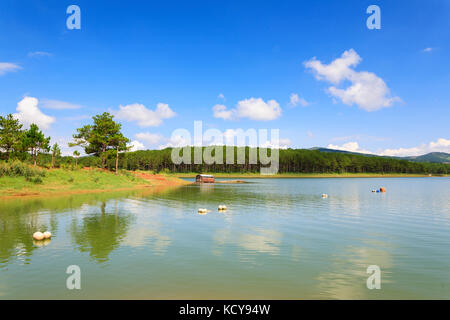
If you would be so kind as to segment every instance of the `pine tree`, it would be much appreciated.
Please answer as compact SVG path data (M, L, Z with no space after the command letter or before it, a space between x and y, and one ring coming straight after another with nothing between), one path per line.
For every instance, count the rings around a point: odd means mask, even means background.
M114 116L106 112L104 114L93 116L94 124L92 125L87 125L77 129L77 134L73 135L74 141L75 142L69 143L69 146L80 146L84 148L86 154L92 154L101 157L101 163L103 170L105 167L107 157L111 150L115 150L121 146L122 142L118 142L118 137L122 137L126 139L121 132L121 124L117 123L113 120Z
M55 163L56 159L60 157L61 155L61 151L57 143L55 143L52 148L52 158L51 167L54 168Z
M17 150L21 144L22 134L22 124L20 124L19 120L13 118L12 114L8 114L6 117L0 116L0 148L6 151L8 161L9 160L12 152Z
M41 132L36 124L31 124L29 130L25 131L24 140L24 146L27 151L31 151L32 156L34 161L34 167L37 163L38 154L41 152L47 152L51 149L49 148L50 137L45 137L42 131Z

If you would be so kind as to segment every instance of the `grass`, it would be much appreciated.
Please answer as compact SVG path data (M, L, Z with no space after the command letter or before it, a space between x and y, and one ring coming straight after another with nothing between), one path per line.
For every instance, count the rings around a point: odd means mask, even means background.
M389 177L427 177L429 174L415 174L393 173L385 173L387 174L379 173L284 173L273 175L262 175L258 173L205 173L203 174L210 174L217 178L366 178ZM177 173L176 174L172 174L168 175L181 178L193 178L199 173ZM435 176L447 176L445 175L432 175Z
M124 170L117 175L111 172L100 170L77 170L55 169L50 170L40 169L35 170L42 170L42 174L29 177L24 175L4 175L0 177L0 196L25 195L42 195L54 193L71 193L96 191L121 190L147 186L152 186L151 181L142 179Z

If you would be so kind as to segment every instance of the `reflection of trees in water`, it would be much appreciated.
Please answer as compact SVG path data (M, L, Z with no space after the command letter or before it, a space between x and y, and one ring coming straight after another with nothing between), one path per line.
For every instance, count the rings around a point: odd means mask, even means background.
M132 217L131 215L118 214L117 209L117 201L115 201L115 206L114 213L106 213L106 202L102 202L100 208L102 213L100 214L83 217L81 223L74 219L71 225L70 230L73 241L78 245L78 249L82 252L89 252L90 256L98 262L100 263L108 261L110 253L119 247L121 242L125 237L128 231Z
M0 202L0 268L4 267L14 257L28 261L35 250L40 248L33 243L32 234L37 231L44 231L49 230L55 239L58 232L59 213L69 210L75 210L79 209L84 205L98 203L98 201L106 201L112 198L133 195L135 192L118 192L116 193L80 194L60 197L11 199ZM124 218L119 218L119 223Z
M299 203L316 203L321 195L306 195L291 193L293 194L281 192L275 187L265 191L266 186L254 183L250 184L228 184L219 185L205 184L189 185L171 190L163 194L152 195L153 198L168 200L175 203L178 202L185 204L189 202L194 203L200 201L204 204L214 204L214 207L219 204L227 202L230 203L236 203L240 205L248 205L265 207L270 208L288 208L297 207ZM232 208L232 204L228 207Z
M40 220L38 214L30 214L26 215L13 212L0 213L0 267L7 264L11 259L13 257L25 257L25 261L29 261L29 258L37 247L33 245L32 234L38 230L47 230L47 224L46 224ZM51 229L52 231L57 229Z

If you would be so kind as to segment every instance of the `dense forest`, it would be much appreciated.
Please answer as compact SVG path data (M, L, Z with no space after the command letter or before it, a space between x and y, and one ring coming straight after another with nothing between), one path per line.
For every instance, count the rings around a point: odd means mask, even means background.
M171 172L175 173L198 172L251 173L259 173L262 166L259 160L259 148L239 147L233 147L234 159L233 164L198 164L174 164L171 159L172 149L138 151L130 152L127 144L130 140L123 136L121 132L121 125L113 120L113 115L105 113L93 117L93 124L77 129L77 133L73 135L74 140L69 146L83 148L87 155L82 157L78 151L74 151L72 156L61 157L60 147L56 144L50 145L50 137L46 137L34 123L26 130L22 129L22 124L11 115L0 117L0 160L7 161L18 160L38 166L50 168L57 167L67 168L96 167L117 171L121 169L130 170L148 170L156 172ZM420 174L450 174L450 164L438 163L415 162L387 157L358 155L349 153L331 152L322 152L318 150L294 149L280 149L279 154L279 173L397 173ZM237 162L237 155L245 152L245 162L241 164ZM259 164L250 164L251 154L255 154L258 159L254 162ZM223 159L227 158L227 147L218 147L223 149ZM191 163L194 163L194 152L191 147Z
M386 157L369 157L360 155L324 152L302 149L279 150L279 173L394 173L425 173L448 174L450 170L450 164L426 163L420 163ZM252 150L245 146L246 163L244 164L224 164L213 164L209 165L204 163L200 165L190 164L184 164L176 165L172 163L171 158L172 149L140 151L121 154L119 158L119 167L130 170L145 170L179 172L199 172L256 173L260 171L261 164L249 164L249 154ZM98 165L98 160L90 157L80 159L80 163L87 165ZM108 167L113 168L115 163L112 159L107 162ZM236 158L238 147L234 147L234 157ZM224 160L226 157L226 147L223 147Z
M343 153L323 152L315 150L299 149L279 150L279 173L395 173L426 174L430 173L437 174L450 174L450 164L430 163L422 163L385 157L356 155ZM208 165L204 163L202 165L188 164L174 165L171 159L172 149L138 151L119 153L119 169L136 170L150 170L156 172L172 172L176 173L197 172L254 173L259 173L261 164L248 164L250 148L245 148L246 164L216 164ZM78 165L89 167L102 167L101 158L93 156L87 156L78 158ZM74 165L76 160L72 157L62 157L57 160L56 165L65 167ZM44 154L40 156L40 166L51 166L51 154ZM115 157L109 157L106 162L106 168L114 170L116 163ZM224 158L226 154L226 148L223 146ZM237 146L233 154L237 155Z

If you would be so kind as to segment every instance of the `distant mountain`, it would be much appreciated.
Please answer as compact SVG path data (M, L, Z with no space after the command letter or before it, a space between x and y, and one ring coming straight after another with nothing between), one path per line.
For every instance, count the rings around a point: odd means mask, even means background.
M417 162L421 162L444 163L450 163L450 154L442 152L432 152L420 156L398 157L393 156L390 158L403 159ZM313 147L315 148L310 148L310 150L315 150L323 152L332 152L341 153L354 154L368 156L376 156L378 155L361 153L333 149L317 147Z
M404 159L411 160L409 161L423 162L444 163L450 163L450 155L449 153L439 152L433 152L419 156L404 157Z

